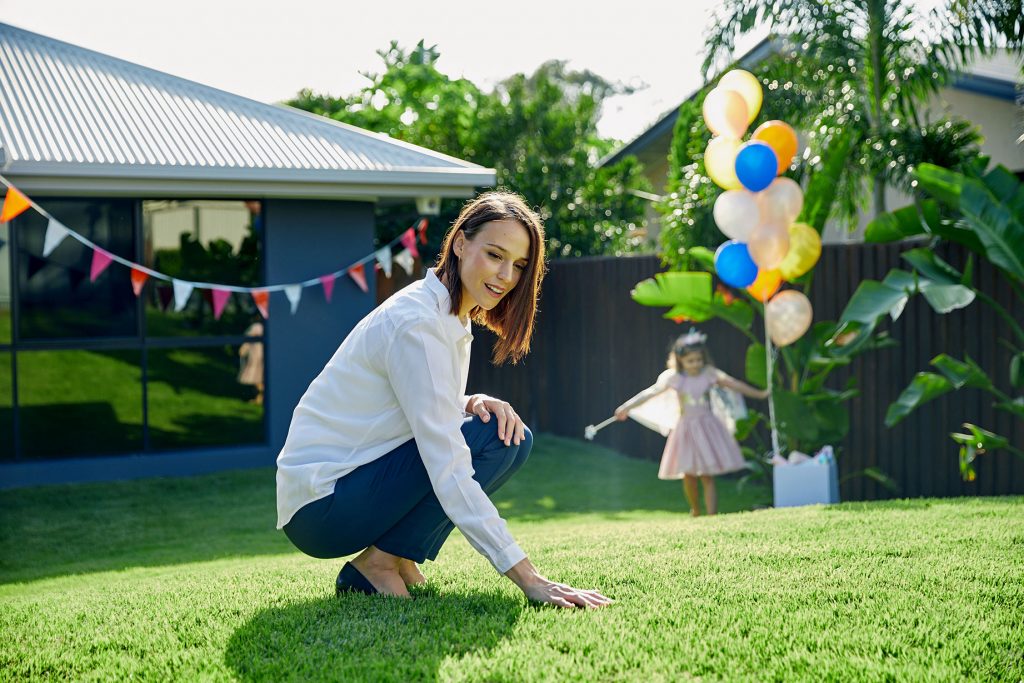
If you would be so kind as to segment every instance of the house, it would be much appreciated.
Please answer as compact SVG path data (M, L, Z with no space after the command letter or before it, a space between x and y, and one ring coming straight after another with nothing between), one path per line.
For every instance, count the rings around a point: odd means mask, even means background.
M0 175L37 204L0 227L0 486L208 472L225 468L272 464L285 438L294 405L351 328L376 305L372 276L365 293L347 269L361 262L372 275L376 203L472 196L477 188L494 184L495 171L291 108L262 103L0 23ZM52 218L70 233L56 245L48 244Z
M1021 78L1020 55L1003 52L993 57L976 62L952 86L942 89L923 114L958 116L975 124L984 138L982 153L989 156L994 164L1001 164L1019 174L1024 172L1024 145L1018 144L1024 130L1024 113L1016 100L1016 84ZM664 192L668 176L668 155L679 110L676 106L636 137L601 160L599 165L612 164L626 156L634 154L644 165L646 175L657 192ZM767 37L736 61L739 68L751 68L777 50L779 42ZM856 231L851 232L837 226L827 226L822 241L834 243L861 242L868 217L863 217ZM889 187L886 197L887 206L891 209L907 205L912 200L902 193ZM651 234L656 235L659 216L651 205L647 216ZM699 94L700 90L691 93L687 100L692 100Z

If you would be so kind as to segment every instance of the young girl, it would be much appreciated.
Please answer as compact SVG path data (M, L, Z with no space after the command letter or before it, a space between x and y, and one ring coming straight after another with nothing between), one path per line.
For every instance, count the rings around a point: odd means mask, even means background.
M668 370L659 377L657 382L616 409L615 415L620 421L627 419L631 410L669 390L675 391L678 396L680 415L668 435L658 475L660 479L683 479L683 488L693 516L699 516L698 477L703 484L706 514L717 514L717 498L714 476L743 469L747 466L737 442L729 433L722 422L711 412L709 394L713 386L718 385L752 398L765 399L769 394L733 378L712 366L706 347L706 335L692 330L676 340L668 359Z

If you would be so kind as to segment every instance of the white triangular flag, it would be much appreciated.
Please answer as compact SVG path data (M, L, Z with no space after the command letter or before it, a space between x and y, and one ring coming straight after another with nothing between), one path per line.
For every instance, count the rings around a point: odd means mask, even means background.
M189 282L172 279L172 283L175 302L174 309L175 313L181 311L186 305L189 297L192 292L194 287L193 283Z
M375 251L376 258L387 278L391 278L392 274L392 255L390 246L386 246Z
M46 230L44 239L43 256L48 257L61 242L68 236L70 231L63 225L55 219L51 218L49 222Z
M412 275L414 264L414 257L408 249L404 249L393 257L394 262L399 264L406 272L410 276Z
M300 301L302 292L302 286L297 284L284 286L284 292L290 304L291 312L293 315L296 311Z

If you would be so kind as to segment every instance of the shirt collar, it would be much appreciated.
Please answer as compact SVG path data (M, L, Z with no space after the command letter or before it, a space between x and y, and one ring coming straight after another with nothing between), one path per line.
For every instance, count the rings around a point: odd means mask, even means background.
M434 295L438 309L446 330L453 341L472 341L472 322L468 321L464 325L459 319L457 315L451 313L451 298L447 289L437 276L434 268L429 268L426 272L424 283L427 289Z

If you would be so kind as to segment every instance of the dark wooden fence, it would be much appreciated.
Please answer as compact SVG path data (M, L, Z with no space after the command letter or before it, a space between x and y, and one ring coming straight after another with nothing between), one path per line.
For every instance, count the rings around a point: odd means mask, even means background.
M665 310L639 306L628 296L633 285L661 270L656 256L624 258L587 258L552 262L544 286L532 353L517 366L495 367L488 362L493 337L485 331L475 331L469 391L493 394L511 402L535 431L582 438L585 426L608 417L619 403L651 383L664 366L669 345L691 326L662 319ZM937 399L892 428L884 426L885 411L917 372L929 369L929 360L941 352L960 358L968 354L990 372L1000 389L1009 392L1008 366L1011 354L998 339L1010 338L1009 325L981 301L946 316L936 314L920 297L914 297L899 320L886 326L900 346L866 353L833 376L828 385L839 389L853 375L861 394L849 402L851 431L840 448L840 477L876 466L898 482L898 496L944 496L1024 493L1024 460L1004 451L986 454L976 460L977 480L968 484L960 479L956 445L948 436L967 421L1010 437L1012 443L1024 449L1024 424L993 408L990 394L968 389ZM882 279L891 268L902 266L900 245L826 246L817 270L811 296L816 320L835 320L862 279ZM595 441L638 458L659 459L664 439L631 421L607 427ZM707 334L716 366L742 379L747 339L719 320L699 325ZM997 270L984 262L976 267L975 284L1009 310L1016 321L1024 321L1024 303L1013 302L1009 285ZM850 476L842 482L841 493L844 500L888 498L895 495L866 476ZM943 258L962 268L966 254L956 248L941 250Z

